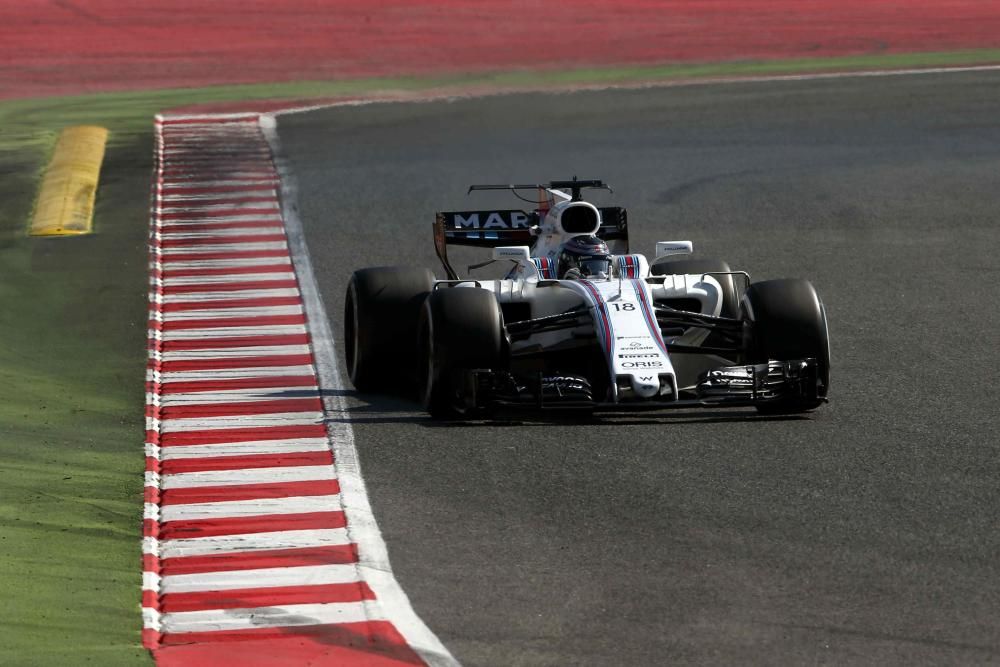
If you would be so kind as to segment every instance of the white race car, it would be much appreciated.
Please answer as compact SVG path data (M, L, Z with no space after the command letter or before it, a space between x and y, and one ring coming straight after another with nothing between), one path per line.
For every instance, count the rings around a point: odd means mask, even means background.
M441 212L434 221L434 242L448 278L438 281L428 269L384 267L356 270L348 285L344 316L346 363L352 383L361 392L399 392L415 385L421 402L434 418L479 417L501 408L578 409L715 406L752 406L767 413L796 413L814 409L827 400L830 358L825 307L810 282L792 278L751 283L748 273L732 271L723 261L677 259L693 252L691 241L658 241L653 262L628 250L627 211L618 207L598 207L581 199L583 188L610 189L601 181L575 179L544 184L471 186L470 190L538 190L537 209ZM469 270L495 262L511 262L509 272L501 279L460 278L448 260L448 245L492 247L492 260Z

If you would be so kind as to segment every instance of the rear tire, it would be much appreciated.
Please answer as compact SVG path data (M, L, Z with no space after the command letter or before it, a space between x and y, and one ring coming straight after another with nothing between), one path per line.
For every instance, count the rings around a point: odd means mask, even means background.
M825 308L812 284L805 280L795 279L784 279L753 283L745 294L743 302L744 316L751 326L748 347L749 363L764 363L770 360L791 360L813 358L817 359L817 400L789 399L757 406L758 411L767 414L788 414L804 412L814 409L823 403L829 389L830 359L829 339Z
M713 259L696 259L674 260L667 258L661 258L653 263L650 267L650 275L671 275L700 274L716 272L727 272L731 271L730 267L727 262ZM740 316L739 302L732 275L717 275L712 277L720 284L722 291L722 303L720 313L720 317L736 318Z
M349 282L345 299L344 322L345 358L349 376L356 389L363 392L387 392L393 390L407 389L412 385L415 369L414 351L420 307L433 287L434 275L427 269L380 267L355 271Z
M504 329L502 313L493 293L482 289L457 287L434 290L426 299L420 313L417 355L418 359L417 380L419 398L425 409L435 418L451 418L467 414L463 402L463 385L466 371L474 369L498 369L503 367L504 345Z

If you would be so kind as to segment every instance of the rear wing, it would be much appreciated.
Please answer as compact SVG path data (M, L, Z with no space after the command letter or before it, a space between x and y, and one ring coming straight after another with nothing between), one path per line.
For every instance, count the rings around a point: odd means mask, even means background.
M511 245L522 245L533 246L538 232L538 226L545 213L544 208L528 212L521 210L455 211L437 213L434 224L434 240L436 252L450 280L458 280L458 275L448 261L447 245L458 245L490 248ZM608 243L612 254L629 254L627 212L623 207L599 207L602 223L597 235Z

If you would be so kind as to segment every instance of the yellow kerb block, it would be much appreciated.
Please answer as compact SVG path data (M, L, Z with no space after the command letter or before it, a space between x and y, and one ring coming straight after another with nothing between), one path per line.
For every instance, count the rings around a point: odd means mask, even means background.
M105 128L93 126L66 127L61 133L52 158L42 182L30 230L31 236L53 236L86 234L92 231L94 205L108 132Z

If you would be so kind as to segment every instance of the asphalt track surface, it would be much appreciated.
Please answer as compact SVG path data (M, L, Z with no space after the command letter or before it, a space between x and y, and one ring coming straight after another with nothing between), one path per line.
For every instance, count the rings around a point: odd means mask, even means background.
M620 415L585 424L519 420L461 425L433 423L406 400L348 393L361 463L397 576L420 615L462 662L471 665L579 665L695 663L769 663L964 664L1000 661L1000 531L997 307L1000 277L1000 74L983 73L496 97L447 103L391 104L333 109L281 118L278 131L300 186L301 213L323 298L339 333L345 283L355 267L400 264L436 266L430 230L434 210L478 207L463 195L468 183L602 177L616 187L611 200L629 207L634 251L651 253L655 240L691 239L699 257L719 257L759 278L808 277L828 305L834 359L831 403L808 418L762 418L746 410Z

